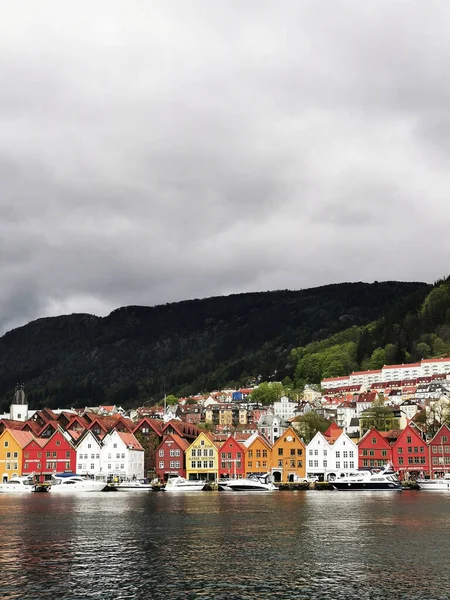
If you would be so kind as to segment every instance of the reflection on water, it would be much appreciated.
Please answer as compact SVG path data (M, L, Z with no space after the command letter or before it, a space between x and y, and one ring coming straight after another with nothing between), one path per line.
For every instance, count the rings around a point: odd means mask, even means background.
M441 600L450 596L447 572L450 531L450 496L412 491L399 493L277 492L262 495L215 493L179 494L89 494L83 497L53 497L49 494L24 496L0 496L0 550L1 598L26 600L66 598L71 600L144 598L173 600L201 598L214 600L279 598L300 599L363 599L410 598L414 600Z

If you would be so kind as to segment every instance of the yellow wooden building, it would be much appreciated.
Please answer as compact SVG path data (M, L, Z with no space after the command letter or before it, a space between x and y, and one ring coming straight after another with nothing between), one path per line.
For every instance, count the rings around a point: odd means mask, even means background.
M293 427L289 427L275 442L272 449L271 471L274 482L293 482L305 478L306 474L306 447L305 445Z
M254 433L244 444L247 448L245 455L245 475L246 477L253 474L260 474L269 472L271 463L271 456L272 448L270 442L263 436L258 433Z
M186 479L203 480L213 481L218 478L218 448L213 441L211 436L206 432L201 432L197 438L193 441L186 451Z
M27 431L14 430L6 428L0 436L0 474L2 483L10 480L12 476L18 476L22 475L23 456L23 449L34 437L32 433Z

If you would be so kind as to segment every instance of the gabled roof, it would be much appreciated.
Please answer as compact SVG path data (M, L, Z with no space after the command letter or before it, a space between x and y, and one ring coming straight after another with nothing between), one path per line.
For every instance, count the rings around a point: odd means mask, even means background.
M157 435L161 436L163 431L164 421L159 419L155 419L144 417L137 422L132 430L133 434L140 429L140 428L144 423L148 425Z
M0 424L2 424L8 429L15 429L19 430L23 428L24 422L22 421L13 420L9 419L0 419Z
M165 436L160 445L160 446L166 442L169 438L173 440L183 451L184 453L190 445L187 439L180 437L179 435L172 433L170 433Z
M254 443L258 440L261 440L267 447L270 451L272 448L272 446L265 436L256 431L256 432L251 435L248 439L241 443L248 449Z
M135 450L143 450L142 446L140 444L136 438L132 433L128 433L122 432L117 431L116 433L128 448Z
M35 438L35 437L31 432L18 430L8 430L10 434L15 440L19 446L23 449L27 444Z

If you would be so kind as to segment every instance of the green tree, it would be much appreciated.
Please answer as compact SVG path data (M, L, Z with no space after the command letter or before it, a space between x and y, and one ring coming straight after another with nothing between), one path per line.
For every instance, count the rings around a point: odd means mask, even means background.
M434 357L442 356L446 356L448 353L448 346L441 338L436 336L436 338L434 339L432 348Z
M251 392L250 397L252 402L259 403L263 405L271 405L275 402L280 400L280 399L285 393L284 389L281 383L275 382L274 383L262 382Z
M416 355L418 359L425 359L430 357L431 355L431 349L429 345L424 342L419 342L416 346Z
M373 352L371 356L369 366L370 364L370 369L375 370L381 369L386 364L386 353L385 349L381 348L376 348Z
M171 405L175 405L178 404L179 398L174 395L168 395L167 397L166 395L165 401L167 406Z
M330 422L314 411L310 411L310 412L295 418L292 424L302 438L306 445L308 444L316 434L319 431L323 433L327 430L330 425Z

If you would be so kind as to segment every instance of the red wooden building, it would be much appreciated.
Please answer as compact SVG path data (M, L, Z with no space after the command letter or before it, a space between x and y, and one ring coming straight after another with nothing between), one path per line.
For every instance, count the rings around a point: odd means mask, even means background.
M245 464L244 457L246 448L242 446L235 438L230 435L222 445L219 450L219 469L218 471L219 479L224 478L241 478L245 476Z
M39 438L35 438L24 448L23 457L22 473L25 475L33 472L48 478L54 473L67 472L76 472L76 451L70 442L66 439L61 430L57 430L49 439Z
M171 476L177 476L186 477L186 469L185 452L191 443L174 432L163 437L163 440L156 450L156 473L159 480L166 481Z
M428 475L430 470L429 463L428 448L422 431L413 424L409 424L400 434L392 448L392 455L394 470L398 471L401 479L410 478L416 478L421 474Z
M450 430L447 425L443 425L438 431L429 443L429 459L431 467L431 477L442 477L445 473L450 471Z
M392 462L392 447L382 434L374 428L372 428L365 433L358 443L358 468L377 467L384 467L388 462Z

